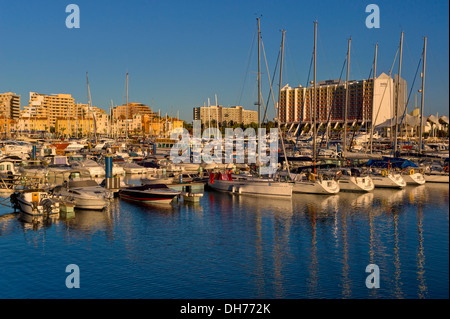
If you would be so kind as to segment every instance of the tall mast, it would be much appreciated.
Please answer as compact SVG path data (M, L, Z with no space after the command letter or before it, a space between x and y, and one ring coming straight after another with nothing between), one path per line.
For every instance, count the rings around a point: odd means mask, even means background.
M423 124L423 115L424 99L424 95L425 75L426 59L426 55L427 37L424 37L423 61L422 76L422 87L420 93L421 91L421 103L419 131L419 152L422 153L422 143L423 127L422 122Z
M88 114L90 114L88 124L89 122L89 125L88 130L89 128L88 138L91 139L91 118L92 114L90 104L90 90L89 85L88 72L86 72L87 83L87 87L88 103Z
M313 53L314 59L313 83L313 135L313 161L315 162L317 156L316 155L316 134L317 136L316 129L316 109L317 105L316 100L316 56L317 30L317 21L314 21L314 49Z
M401 35L400 43L399 64L398 76L397 87L397 96L395 108L395 120L394 141L394 156L397 156L397 145L398 125L398 111L400 100L400 85L401 73L402 59L403 39L404 32L402 30Z
M126 143L128 140L128 107L129 109L128 100L128 79L129 75L127 71L126 78Z
M351 36L348 41L347 63L346 84L346 98L345 102L344 119L344 130L343 147L343 151L344 157L346 157L347 149L347 117L348 113L349 95L349 81L350 61L350 56L351 40Z
M372 154L373 148L373 141L374 121L374 113L375 111L373 107L374 105L373 100L374 102L375 90L375 82L377 75L377 56L378 42L375 47L374 67L373 70L373 79L372 96L373 94L372 101L372 110L371 115L372 113L371 125L370 144L370 154Z
M282 30L281 54L280 65L280 71L279 88L279 92L278 101L277 105L275 109L278 123L277 128L281 138L282 147L286 165L287 171L290 177L290 173L289 164L287 160L287 156L284 143L284 138L281 131L280 120L279 112L279 108L281 101L282 76L283 67L284 51L285 30Z
M258 98L257 102L258 106L258 128L262 127L261 126L261 75L260 56L260 42L261 38L260 25L260 18L257 18L258 30L258 77L257 75L258 81ZM259 134L259 129L258 132Z

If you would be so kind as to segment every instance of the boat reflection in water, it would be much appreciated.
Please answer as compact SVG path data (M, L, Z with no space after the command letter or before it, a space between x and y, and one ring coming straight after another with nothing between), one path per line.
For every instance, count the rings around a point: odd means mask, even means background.
M19 229L17 219L4 210L5 217L0 218L0 237L7 236L14 239L13 245L37 246L39 239L65 247L74 241L90 250L89 256L85 256L86 249L71 249L71 254L82 262L93 263L92 274L106 283L115 274L119 274L117 285L125 288L116 290L89 286L96 294L106 298L193 298L330 298L435 298L448 297L448 288L445 283L448 266L448 185L426 184L398 189L376 189L367 193L342 192L334 195L294 194L290 200L207 191L198 203L186 203L182 200L166 205L144 206L114 198L105 211L77 211L73 219L60 219L48 227L55 227L58 231ZM367 289L365 268L370 264L377 264L380 269L382 289ZM52 249L53 259L64 258L64 249ZM53 263L36 255L51 268ZM102 264L106 259L108 263L109 270ZM18 230L30 235L17 234ZM7 262L0 260L0 266ZM81 290L80 297L86 297ZM85 281L86 288L91 283Z

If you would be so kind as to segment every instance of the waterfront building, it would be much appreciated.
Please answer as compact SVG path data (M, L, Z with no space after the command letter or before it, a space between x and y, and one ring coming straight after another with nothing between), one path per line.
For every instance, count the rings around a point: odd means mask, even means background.
M128 106L127 104L114 107L112 114L114 118L128 117L128 119L132 119L135 114L139 114L144 115L146 114L155 116L156 114L152 111L150 107L144 104L140 103L128 103Z
M215 106L204 107L195 107L193 111L193 116L194 120L200 120L203 125L209 125L214 126L217 122L224 126L229 126L235 124L240 124L247 125L253 123L251 122L258 123L258 116L257 111L246 110L241 106L224 107L220 105Z
M375 126L395 116L395 108L397 101L397 90L399 95L399 101L398 114L402 116L406 106L406 81L402 79L397 87L398 79L397 75L393 78L382 72L375 80L371 79L355 81L349 81L348 85L349 91L349 98L347 116L347 121L349 125L356 124L362 125L373 121ZM342 80L328 80L317 82L316 88L316 123L320 125L328 123L334 126L343 125L345 119L346 91L346 83ZM300 86L293 88L287 84L282 88L279 115L281 124L311 124L313 121L313 108L314 86L304 87Z
M20 95L10 92L6 92L8 93L0 93L0 114L6 118L9 119L17 120L19 118L20 110Z
M56 119L59 117L67 117L74 116L75 104L74 100L70 94L52 94L50 95L37 93L35 92L30 92L29 102L28 106L24 108L25 113L31 116L38 117L44 117L48 118L48 125L51 127L55 127Z
M24 113L18 118L15 130L19 133L44 133L49 132L49 119L45 116L32 116L28 113Z

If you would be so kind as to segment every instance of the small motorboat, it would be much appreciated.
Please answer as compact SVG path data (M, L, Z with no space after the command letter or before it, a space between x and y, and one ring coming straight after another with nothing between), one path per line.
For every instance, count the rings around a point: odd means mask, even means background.
M148 185L135 186L124 188L119 191L119 196L121 199L128 200L145 204L169 204L180 192L169 188L163 184L146 184Z
M96 210L101 210L108 206L109 202L113 197L112 192L100 186L95 180L89 179L83 179L73 179L65 182L61 185L55 187L50 191L55 195L61 196L65 201L73 201L75 204L75 208L79 209Z

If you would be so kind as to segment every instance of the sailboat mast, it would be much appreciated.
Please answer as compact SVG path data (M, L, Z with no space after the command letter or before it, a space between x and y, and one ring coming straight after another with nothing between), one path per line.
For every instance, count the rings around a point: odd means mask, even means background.
M373 94L372 100L373 101L374 101L375 91L375 83L377 75L377 56L378 42L375 46L374 69L373 67L373 85L372 92L373 90L372 96ZM370 144L370 154L372 154L373 150L373 143L374 123L374 111L375 111L373 107L374 105L374 103L372 102L372 110L371 115L372 113L371 120L371 125Z
M345 101L344 118L344 130L343 147L343 151L344 157L346 157L347 149L347 118L348 114L349 94L349 81L350 61L350 56L351 40L351 36L348 41L347 63L346 84L346 97Z
M129 75L127 71L126 76L126 143L128 140L128 107L129 109L128 100L128 79Z
M423 117L424 99L424 95L425 75L426 59L426 55L427 37L424 37L423 61L422 70L422 78L421 99L421 103L419 131L419 152L422 153L422 145L423 125Z
M87 84L87 88L88 102L88 106L89 122L88 120L89 125L89 129L88 138L91 139L91 118L92 114L90 104L90 90L89 85L88 72L86 72Z
M260 42L261 38L260 25L260 18L257 18L258 28L258 77L258 98L257 102L258 106L258 128L262 127L261 126L261 72L260 57L261 59L260 52ZM259 129L258 132L259 134Z
M395 119L394 140L394 156L397 156L398 146L397 148L398 128L398 111L400 100L400 85L401 73L402 59L403 39L404 32L402 30L401 35L400 43L399 64L398 76L397 87L397 96L395 110Z
M317 157L316 150L316 134L317 136L316 127L316 109L317 105L316 100L316 58L317 54L316 50L317 36L317 21L314 21L314 46L313 55L314 57L313 74L313 115L313 160L315 163Z
M279 111L279 107L281 102L281 98L282 76L283 67L284 51L285 30L282 30L281 54L280 65L279 91L278 102L275 110L278 124L278 132L281 140L286 166L288 174L290 175L289 162L288 164L287 158L286 151L284 143L284 139L283 135L281 131L280 120Z

